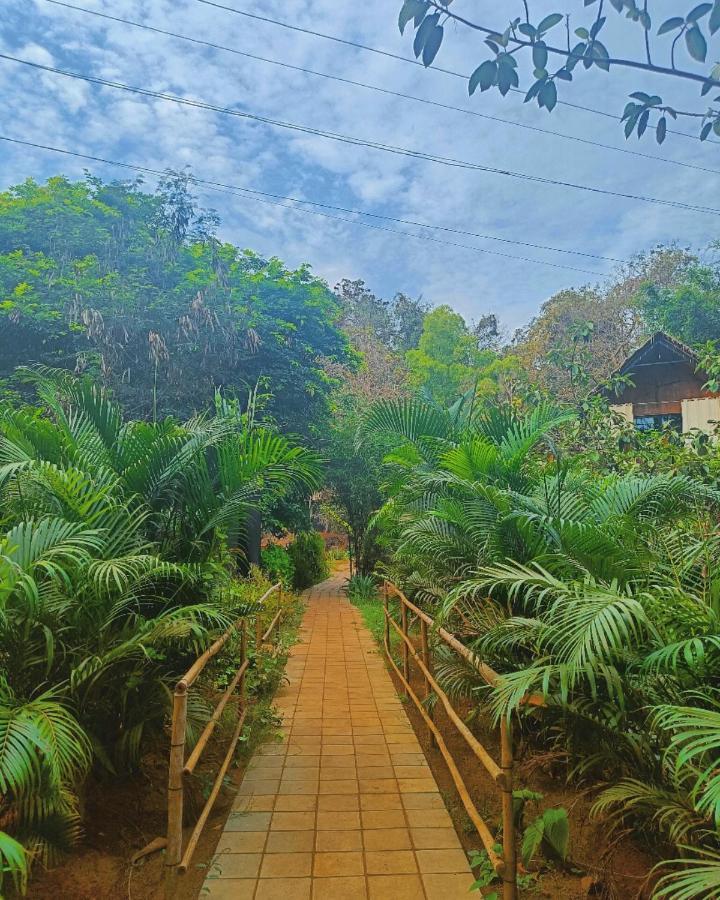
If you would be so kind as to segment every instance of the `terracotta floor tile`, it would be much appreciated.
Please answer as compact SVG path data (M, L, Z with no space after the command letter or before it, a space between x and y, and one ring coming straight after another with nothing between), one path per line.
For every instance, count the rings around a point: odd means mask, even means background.
M314 850L315 831L305 830L307 831L290 831L286 832L278 831L272 831L267 834L267 842L265 846L265 854L284 853L309 853Z
M466 895L473 878L435 781L407 716L408 705L399 701L382 655L358 613L340 592L342 577L338 576L310 590L298 645L292 648L286 670L287 681L277 692L276 705L282 720L281 741L260 748L250 763L218 845L219 854L203 888L211 900L431 900L453 900Z
M271 812L250 812L240 811L238 812L231 812L226 823L225 830L232 831L257 831L266 830L269 826L272 814Z
M326 830L328 831L317 831L315 850L321 852L361 851L363 848L363 833L359 830Z
M306 852L280 852L272 854L265 854L260 871L260 878L310 877L312 868L312 853Z
M421 850L416 851L420 872L431 874L442 873L465 873L469 864L464 851L459 848L455 849Z
M364 871L363 864L363 854L359 852L321 852L314 855L313 875L317 878L336 876L352 876L362 875Z
M276 797L274 808L276 812L309 812L314 810L317 804L317 797L314 795L298 795L284 794Z
M406 794L402 796L403 803L406 809L446 809L445 805L441 796L436 790L435 792L415 794Z
M257 889L255 895L255 900L311 900L311 878L273 878L271 879L263 879L257 883Z
M313 886L312 900L365 900L368 896L366 889L365 878L361 876L348 876L344 877L327 877L314 879ZM388 895L384 900L388 900L394 895Z
M204 898L208 897L212 900L253 900L257 883L256 879L222 879L208 878L203 885L200 896Z
M359 795L323 795L318 797L318 810L323 811L355 811L359 809Z
M276 812L272 813L272 820L270 826L271 830L285 831L298 830L313 830L315 827L315 812Z
M370 875L368 879L369 896L370 900L424 900L425 895L420 877L416 875Z
M398 827L394 828L380 828L367 830L364 834L364 846L366 851L378 851L407 850L412 849L411 841L409 831L403 827Z
M255 879L258 874L262 857L262 853L226 853L221 856L216 857L211 864L211 868L220 878L239 879Z
M393 851L369 851L365 853L365 862L368 875L393 874L411 874L418 871L414 853L408 850L397 850Z
M428 900L466 900L474 895L469 891L474 879L472 875L462 874L423 874L422 878Z
M360 800L360 808L363 810L403 810L400 794L396 793L389 793L387 794L369 794L361 795Z
M348 811L327 811L329 812L318 811L317 818L317 830L352 830L360 827L360 812L353 810Z
M231 832L225 831L217 845L216 854L248 853L262 853L264 848L267 836L267 832L263 830L255 832L243 832L239 831Z

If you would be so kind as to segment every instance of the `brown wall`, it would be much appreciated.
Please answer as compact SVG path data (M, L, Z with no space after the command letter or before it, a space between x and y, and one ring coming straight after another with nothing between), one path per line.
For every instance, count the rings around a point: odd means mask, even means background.
M638 367L631 375L634 385L626 389L614 402L621 404L630 403L646 406L649 410L651 406L658 407L657 412L680 412L680 400L710 396L709 392L702 390L704 379L699 378L690 364L677 362L678 363L665 363ZM639 414L654 414L650 411Z

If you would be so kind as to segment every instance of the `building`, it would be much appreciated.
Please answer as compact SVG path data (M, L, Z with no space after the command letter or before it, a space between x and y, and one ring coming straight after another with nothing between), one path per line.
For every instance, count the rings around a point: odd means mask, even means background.
M603 391L613 408L640 430L653 430L668 424L682 432L698 429L709 434L714 431L716 422L720 422L720 396L703 389L708 375L698 369L698 358L692 349L666 334L659 331L628 358L615 374L628 377L631 383L618 393Z

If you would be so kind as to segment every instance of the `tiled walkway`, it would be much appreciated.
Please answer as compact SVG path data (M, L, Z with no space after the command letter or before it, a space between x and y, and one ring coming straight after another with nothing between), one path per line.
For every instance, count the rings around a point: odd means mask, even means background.
M356 611L340 591L344 579L336 576L310 591L299 640L286 667L289 681L280 688L276 702L284 717L284 743L265 746L252 760L217 849L218 856L201 895L216 900L346 900L453 900L467 898L472 876L441 795L373 639Z

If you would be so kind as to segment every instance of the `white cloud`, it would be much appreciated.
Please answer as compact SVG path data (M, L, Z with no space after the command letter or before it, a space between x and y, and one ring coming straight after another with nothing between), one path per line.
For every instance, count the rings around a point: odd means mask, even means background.
M3 131L14 136L160 169L189 165L198 177L477 233L621 258L664 240L704 246L714 235L716 217L505 177L447 167L102 88L0 61L0 87L4 100ZM698 201L698 183L712 199L720 184L717 177L367 90L221 52L35 0L28 18L24 0L10 0L1 45L22 58L190 97L312 127L422 151L628 193ZM332 284L341 277L361 277L386 296L399 290L454 305L469 318L494 310L513 328L527 320L553 291L597 278L593 274L550 268L543 260L593 272L610 271L611 263L461 235L436 233L443 240L531 259L527 262L365 228L200 188L201 199L221 213L223 237L296 265L306 260ZM715 168L714 147L672 135L660 151L648 141L627 143L613 120L563 106L549 116L514 95L503 99L493 93L469 99L463 80L205 6L195 0L120 0L111 6L101 0L84 0L94 9L300 66L618 147ZM338 4L336 0L247 0L250 10L408 56L411 42L396 32L397 1L369 0L364 4ZM61 172L79 177L87 162L0 144L5 185ZM573 102L617 112L638 76L583 73L567 96ZM468 30L450 27L438 64L468 73L482 56L482 43ZM127 177L120 170L99 166L94 170L107 177ZM619 35L626 31L613 12L607 25ZM414 231L408 226L386 223L391 230Z

